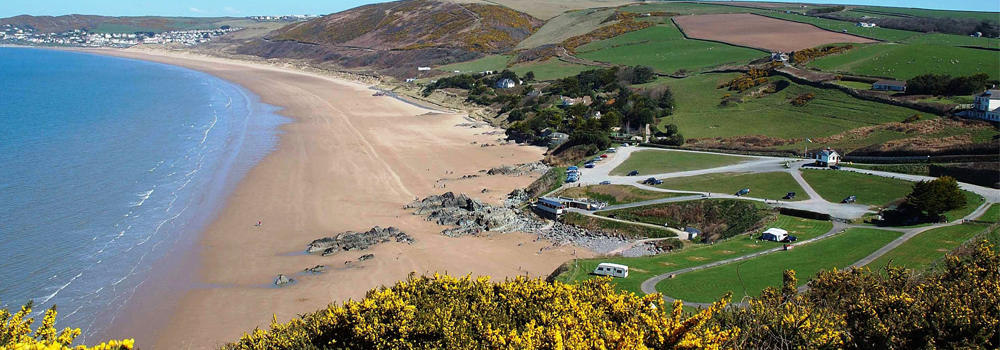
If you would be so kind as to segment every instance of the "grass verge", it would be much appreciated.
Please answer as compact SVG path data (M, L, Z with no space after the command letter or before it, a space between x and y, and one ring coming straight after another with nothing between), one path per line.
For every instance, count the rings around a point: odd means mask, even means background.
M642 150L644 151L633 152L627 160L611 171L611 175L622 176L634 170L639 171L640 175L645 174L661 174L713 168L736 164L747 161L753 160L753 158L715 154L658 150Z

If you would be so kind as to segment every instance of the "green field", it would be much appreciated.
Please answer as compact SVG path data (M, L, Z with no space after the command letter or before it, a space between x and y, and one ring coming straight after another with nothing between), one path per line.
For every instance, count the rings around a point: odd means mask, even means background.
M964 11L940 10L912 8L886 7L873 6L859 7L856 11L869 13L924 17L962 18L970 18L978 20L991 21L995 22L1000 21L1000 13L994 12Z
M596 277L590 274L599 263L606 262L618 263L630 266L629 277L613 279L619 289L641 294L640 283L656 275L753 253L771 248L779 247L780 243L755 240L744 235L717 242L711 245L705 244L688 244L680 251L655 256L635 258L625 258L619 257L578 260L571 262L571 269L558 277L559 281L568 282L581 281ZM832 230L832 223L828 221L819 221L787 216L779 216L777 221L768 226L782 228L803 240L813 238Z
M842 21L794 14L788 14L776 12L767 12L762 15L770 17L812 24L824 29L856 35L880 40L893 42L898 41L921 34L917 32L883 28L876 27L872 28L864 28L856 26L853 22Z
M532 70L535 74L535 79L538 81L552 80L572 76L584 71L601 68L592 66L570 63L561 61L555 58L551 58L545 61L520 64L510 67L510 70L515 72L520 76L525 76L523 75Z
M966 46L992 48L996 49L1000 47L1000 40L995 38L975 37L956 35L937 33L925 34L909 38L904 42L911 44L933 44L955 46Z
M982 224L968 223L966 224L937 228L925 231L914 237L867 265L870 269L875 270L881 269L891 262L892 266L901 266L918 271L922 270L960 245L986 229L988 225Z
M660 118L660 130L668 123L676 124L686 138L706 138L757 135L789 139L815 139L834 135L851 129L878 124L901 121L914 114L926 114L911 109L857 99L837 89L823 89L792 83L785 89L764 97L746 97L744 102L734 106L720 106L721 97L725 94L734 94L716 86L737 77L734 73L720 74L701 74L681 79L662 78L652 84L665 84L671 87L676 99L674 113L668 117ZM797 107L790 104L790 100L804 93L813 93L816 97L805 106ZM788 81L783 77L770 77L772 82Z
M598 11L590 10L568 12L548 20L543 26L530 36L522 41L516 46L515 50L528 49L548 44L558 44L570 38L588 33L601 27L613 24L613 22L605 23L601 23L616 11L612 9Z
M859 90L871 90L873 84L864 82L854 81L845 81L841 80L836 82L836 84L852 88Z
M947 212L943 214L949 222L961 219L975 211L983 203L980 199L981 196L972 192L962 190L962 192L965 196L966 200L966 206Z
M624 45L643 42L657 42L679 40L684 40L683 34L673 26L673 24L656 26L637 31L627 33L612 38L594 42L579 47L575 50L581 53L594 51L607 48Z
M1000 78L1000 60L997 51L927 44L878 44L862 47L845 53L819 58L807 64L811 67L826 71L880 77L888 77L900 80L906 80L918 75L931 73L958 76L964 76L980 73L988 73L992 79Z
M615 41L610 44L598 43L588 44L589 48L601 47L605 48L578 54L579 57L590 60L630 66L639 65L649 66L668 74L683 69L694 71L726 64L746 62L763 57L767 54L757 50L706 41L683 39L638 43L633 45L613 46L623 41ZM657 27L655 33L675 39L681 32L672 24ZM650 32L645 32L637 37L648 36Z
M188 30L198 30L217 29L222 25L230 25L234 27L245 27L249 25L246 21L240 18L230 17L168 17L151 16L147 17L126 17L122 19L122 23L102 23L95 27L90 29L93 33L120 33L149 32L160 33L165 31Z
M508 63L512 56L508 55L495 55L491 56L487 56L476 60L465 62L450 64L438 67L436 69L447 72L458 71L462 73L476 73L489 70L497 71L505 69L508 65Z
M625 204L659 199L686 196L690 196L691 194L668 192L662 192L646 190L629 185L594 185L583 187L569 187L564 189L556 195L560 196L574 198L588 198L605 202L610 205Z
M857 196L856 203L875 206L885 206L896 200L904 197L912 191L913 182L884 177L846 171L822 170L811 170L805 169L801 172L803 177L817 193L829 202L838 203L849 196L853 195Z
M730 165L752 160L754 158L704 153L658 150L644 150L632 153L628 159L611 171L611 175L622 176L636 169L642 175L646 175L670 173L712 168Z
M756 296L765 288L771 286L777 287L781 286L783 270L795 270L799 285L805 285L810 278L821 270L847 267L899 237L901 233L881 230L853 228L845 232L821 241L795 247L792 251L782 251L739 262L683 274L671 279L664 280L657 285L657 290L665 295L682 300L696 302L712 302L718 300L725 292L733 291L733 300L738 300L746 295Z
M659 11L679 13L681 15L721 14L732 13L755 13L768 12L765 10L760 10L730 6L703 3L681 2L660 2L653 4L649 3L636 6L630 6L621 8L622 12L637 13L655 12Z
M917 100L919 102L933 103L944 104L974 104L974 96L937 96L935 97L930 97Z
M779 200L789 192L796 192L796 198L786 201L799 201L809 199L809 196L795 180L792 175L785 172L773 172L769 173L720 173L686 177L664 179L662 184L655 187L677 190L695 191L728 194L734 194L741 189L748 188L752 191L746 197Z
M995 203L990 205L990 207L976 220L995 223L1000 221L1000 204Z

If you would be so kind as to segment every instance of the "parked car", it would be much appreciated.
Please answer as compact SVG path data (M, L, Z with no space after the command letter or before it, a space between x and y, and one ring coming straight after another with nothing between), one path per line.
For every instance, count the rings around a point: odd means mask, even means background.
M785 199L794 199L796 197L796 193L794 192L789 192L782 198Z
M833 165L829 167L831 168L830 169L836 170L840 170L842 168L838 165Z
M576 166L571 166L567 168L567 172L568 171L578 170L578 167Z
M651 184L657 180L653 177L650 177L643 181L643 184Z
M653 185L659 185L663 183L663 181L661 180L655 180L653 183Z
M609 185L612 183L609 181L604 181L600 182L600 185Z
M740 190L734 195L739 196L746 195L750 193L750 189L746 188Z
M600 155L600 158L608 158L608 155L607 154L604 154ZM612 151L611 153L613 153Z
M780 242L789 243L797 241L797 238L798 237L789 235L784 239Z
M620 146L624 147L628 147L629 145L629 143L624 143Z
M607 153L616 153L616 149L614 148L609 148L607 151Z
M596 165L592 162L590 162L585 164L585 168L594 168L595 166Z
M852 195L843 200L842 203L852 203L856 202L856 196Z
M634 170L630 172L626 175L629 176L638 176L639 174L640 173L636 170Z

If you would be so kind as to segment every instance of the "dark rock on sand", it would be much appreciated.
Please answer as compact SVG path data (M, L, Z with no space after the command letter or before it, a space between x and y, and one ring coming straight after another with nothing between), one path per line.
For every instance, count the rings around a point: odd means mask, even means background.
M383 228L377 226L368 231L364 232L347 231L332 237L328 237L315 240L306 248L308 253L322 252L323 257L342 251L366 250L375 245L392 241L409 244L414 242L413 238L395 227Z

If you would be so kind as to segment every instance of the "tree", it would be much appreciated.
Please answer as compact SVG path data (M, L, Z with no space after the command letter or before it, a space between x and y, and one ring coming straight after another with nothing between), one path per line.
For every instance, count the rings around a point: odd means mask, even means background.
M566 108L567 113L572 116L581 117L585 116L589 108L583 103L579 103L570 106Z
M666 127L666 136L672 136L678 133L678 127L674 124L668 124Z
M615 110L611 110L610 112L604 113L600 119L601 127L605 130L609 130L614 127L619 127L622 121L622 117L621 113Z
M535 73L532 71L528 71L524 76L524 80L527 81L534 81L535 79Z
M509 114L507 119L510 121L519 121L524 119L524 114L522 110L520 109L514 109Z
M966 199L954 177L944 176L931 181L921 181L913 185L913 191L906 198L905 204L931 217L937 218L942 214L948 211L960 208L966 205Z
M219 29L226 30L227 30L231 28L229 25L223 25L219 27L221 28Z
M515 83L519 81L517 74L512 71L505 69L499 75L498 81L504 79L510 79L515 82Z

